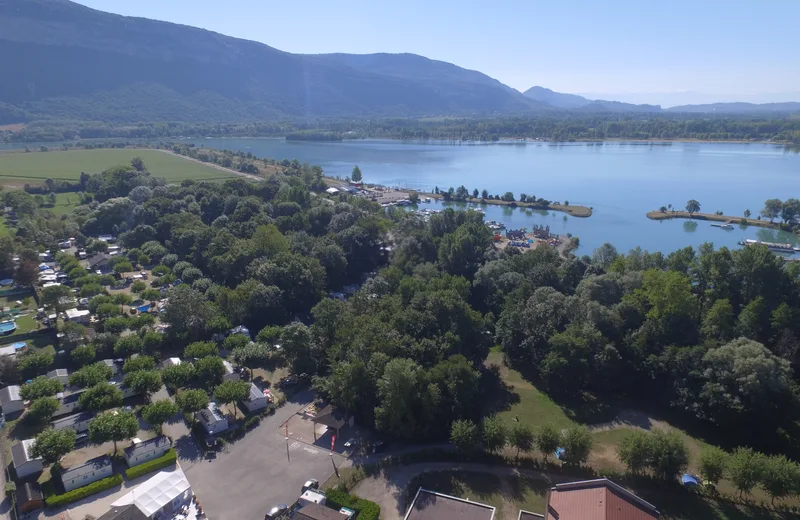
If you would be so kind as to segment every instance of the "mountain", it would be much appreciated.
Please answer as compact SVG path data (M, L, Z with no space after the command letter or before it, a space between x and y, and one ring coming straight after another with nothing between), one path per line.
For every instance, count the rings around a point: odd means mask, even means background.
M533 100L549 104L554 107L569 110L579 110L585 112L660 112L662 107L655 105L639 105L615 101L595 100L591 100L578 95L555 92L550 89L538 86L534 86L523 93L523 95Z
M793 113L800 112L800 102L760 103L762 104L739 102L729 102L727 103L718 103L675 106L668 109L670 112L693 113L713 113L736 114L779 113Z
M592 101L583 97L578 95L554 92L553 90L539 86L535 86L523 92L523 95L531 99L549 104L554 107L566 109L571 109L583 107L590 104Z
M140 18L126 17L95 10L67 0L0 0L0 55L5 56L0 82L0 123L47 119L121 122L150 121L249 121L274 117L336 117L525 114L548 109L547 105L525 98L522 94L483 74L414 55L301 55L284 52L260 43L234 38L197 28Z

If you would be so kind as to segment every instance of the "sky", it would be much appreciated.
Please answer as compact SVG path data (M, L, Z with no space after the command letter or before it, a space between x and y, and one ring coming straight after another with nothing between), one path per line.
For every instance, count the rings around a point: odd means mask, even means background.
M750 0L674 0L658 2L649 0L508 0L497 2L470 0L406 0L400 3L371 0L77 0L84 5L119 14L144 17L195 26L259 42L293 53L345 53L410 52L480 71L522 91L536 85L589 97L668 105L738 100L755 102L800 101L800 39L796 38L800 7L799 0L770 0L767 4Z

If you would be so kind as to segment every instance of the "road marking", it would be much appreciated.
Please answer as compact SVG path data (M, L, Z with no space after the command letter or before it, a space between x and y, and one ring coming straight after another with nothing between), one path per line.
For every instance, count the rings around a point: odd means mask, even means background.
M300 448L301 444L301 443L296 441L296 442L291 443L289 447L290 451L295 451Z
M320 453L318 451L318 450L312 448L306 447L304 447L304 450L309 453L314 454Z

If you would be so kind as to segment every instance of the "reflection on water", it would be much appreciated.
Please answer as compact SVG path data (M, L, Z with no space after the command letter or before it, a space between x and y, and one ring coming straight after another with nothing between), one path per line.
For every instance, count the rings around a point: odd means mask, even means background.
M698 223L696 221L692 220L687 220L683 222L683 228L685 232L692 233L696 231L698 227Z

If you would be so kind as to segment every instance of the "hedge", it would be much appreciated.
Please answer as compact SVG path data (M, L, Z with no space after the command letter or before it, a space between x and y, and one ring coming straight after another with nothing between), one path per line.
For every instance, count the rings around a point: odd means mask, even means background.
M358 520L378 520L380 516L380 506L374 502L363 499L350 494L339 488L334 488L329 490L325 493L327 501L326 504L330 506L334 509L345 507L356 511Z
M72 490L61 495L50 495L45 498L45 502L47 506L52 508L62 506L82 499L92 495L119 485L123 484L123 476L116 474L111 476L97 481L85 486Z
M129 479L133 479L152 472L175 463L177 455L174 449L171 448L162 456L126 470L126 477Z

